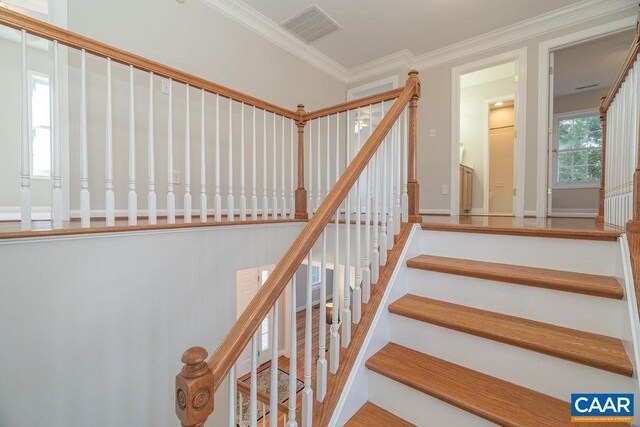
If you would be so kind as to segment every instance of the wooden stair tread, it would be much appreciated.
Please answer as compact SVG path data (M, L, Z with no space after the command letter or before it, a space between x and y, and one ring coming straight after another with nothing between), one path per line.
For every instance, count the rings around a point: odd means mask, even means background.
M389 311L395 314L519 347L619 374L631 377L633 373L633 367L622 343L619 339L493 312L412 295L406 295L389 305Z
M347 427L387 427L391 426L396 427L414 427L416 426L370 402L366 402L345 425Z
M407 266L412 268L478 278L564 291L616 299L621 299L625 296L622 287L614 277L565 271L479 261L426 255L420 255L407 261Z
M366 365L368 369L492 422L504 426L572 426L569 403L520 386L393 343L389 343L366 361ZM594 424L595 425L611 426L616 425L627 425L622 423L612 424Z

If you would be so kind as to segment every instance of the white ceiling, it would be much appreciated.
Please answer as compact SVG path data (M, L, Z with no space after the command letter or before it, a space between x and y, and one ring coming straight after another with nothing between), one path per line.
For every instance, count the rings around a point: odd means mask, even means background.
M577 0L396 0L392 2L387 0L243 0L249 5L279 25L313 4L318 6L338 23L343 28L310 44L346 68L351 68L408 48L413 55L424 54L485 33L580 2Z
M554 96L561 96L589 90L604 90L611 86L621 68L635 34L634 29L559 50L554 53ZM585 86L598 83L597 87L581 90L576 88Z

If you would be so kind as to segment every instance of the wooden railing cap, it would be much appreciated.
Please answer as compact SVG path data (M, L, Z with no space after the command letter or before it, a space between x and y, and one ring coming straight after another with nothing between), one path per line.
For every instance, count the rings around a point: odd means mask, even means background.
M185 351L180 360L185 364L182 370L182 376L186 378L196 378L206 373L208 367L206 362L208 354L204 348L200 347L192 347Z

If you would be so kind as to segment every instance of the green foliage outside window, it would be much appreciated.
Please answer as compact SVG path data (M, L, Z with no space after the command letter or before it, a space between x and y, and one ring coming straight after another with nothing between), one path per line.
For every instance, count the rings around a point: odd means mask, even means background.
M559 183L578 183L599 182L601 175L601 156L602 130L600 120L597 115L560 119L558 123L558 148L557 179Z

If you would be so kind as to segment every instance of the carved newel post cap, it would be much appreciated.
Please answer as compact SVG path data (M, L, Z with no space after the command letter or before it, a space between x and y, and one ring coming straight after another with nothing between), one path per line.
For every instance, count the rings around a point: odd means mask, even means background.
M408 75L412 78L414 78L418 76L419 72L417 70L413 69L409 71Z
M192 347L183 354L181 360L184 364L182 370L176 377L176 413L183 426L193 427L198 426L202 426L214 409L213 393L213 375L210 370L206 361L208 354L204 348L200 347Z

